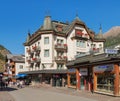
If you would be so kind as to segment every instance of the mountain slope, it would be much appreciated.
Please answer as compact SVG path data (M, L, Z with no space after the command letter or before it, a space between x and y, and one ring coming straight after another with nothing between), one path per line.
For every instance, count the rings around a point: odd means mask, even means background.
M4 47L5 46L0 45L0 71L1 73L4 69L3 66L4 68L5 61L5 57L6 55L12 53Z
M111 28L109 31L104 34L104 38L106 39L105 46L105 48L108 47L114 46L120 44L120 26L116 26L116 27Z
M104 34L104 38L107 38L113 36L111 37L115 37L120 34L120 26L116 26L114 27L113 27L105 33Z

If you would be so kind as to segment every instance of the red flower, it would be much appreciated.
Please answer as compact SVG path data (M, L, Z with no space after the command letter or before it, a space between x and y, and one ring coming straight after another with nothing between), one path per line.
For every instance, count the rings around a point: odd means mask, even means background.
M66 56L62 57L66 59L68 57Z
M67 46L67 44L64 44L64 46Z
M36 59L37 58L33 58L31 59L35 61Z
M80 31L76 31L76 34L82 36L84 34Z

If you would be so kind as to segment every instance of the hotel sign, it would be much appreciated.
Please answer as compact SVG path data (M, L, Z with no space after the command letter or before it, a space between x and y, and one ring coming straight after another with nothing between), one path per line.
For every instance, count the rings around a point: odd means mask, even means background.
M108 64L110 65L105 65L95 66L94 69L95 72L100 72L103 71L101 72L109 71L113 71L114 69L114 65L112 64Z
M118 52L118 50L114 49L105 49L105 53L110 54L117 54Z

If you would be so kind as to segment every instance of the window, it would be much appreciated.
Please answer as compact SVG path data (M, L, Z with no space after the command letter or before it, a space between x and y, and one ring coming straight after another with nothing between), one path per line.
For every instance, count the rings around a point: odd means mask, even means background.
M49 50L47 49L48 50L44 50L44 57L49 57Z
M49 37L45 37L44 40L44 44L49 44Z
M104 91L109 91L107 92L114 91L114 75L112 74L106 74L104 75L101 74L97 75L97 90Z
M57 43L62 44L65 42L61 39L57 39Z
M85 48L86 46L86 44L84 40L77 40L76 43L77 48L78 47Z
M99 47L102 48L102 44L99 44Z
M23 65L21 65L20 64L19 69L23 69Z
M57 69L63 69L63 64L57 64Z

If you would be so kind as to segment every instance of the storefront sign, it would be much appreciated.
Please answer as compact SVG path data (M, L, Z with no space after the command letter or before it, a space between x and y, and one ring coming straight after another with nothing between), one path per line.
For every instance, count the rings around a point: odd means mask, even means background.
M81 77L83 75L85 75L83 76L88 75L88 69L86 68L80 68L80 73Z
M118 52L118 50L114 49L105 49L105 53L110 54L117 54Z
M70 68L72 69L68 69L68 72L73 73L71 72L76 72L76 69L74 68Z
M103 71L101 72L108 71L112 71L114 69L114 65L112 64L108 65L104 65L96 66L94 67L94 71L96 72Z

